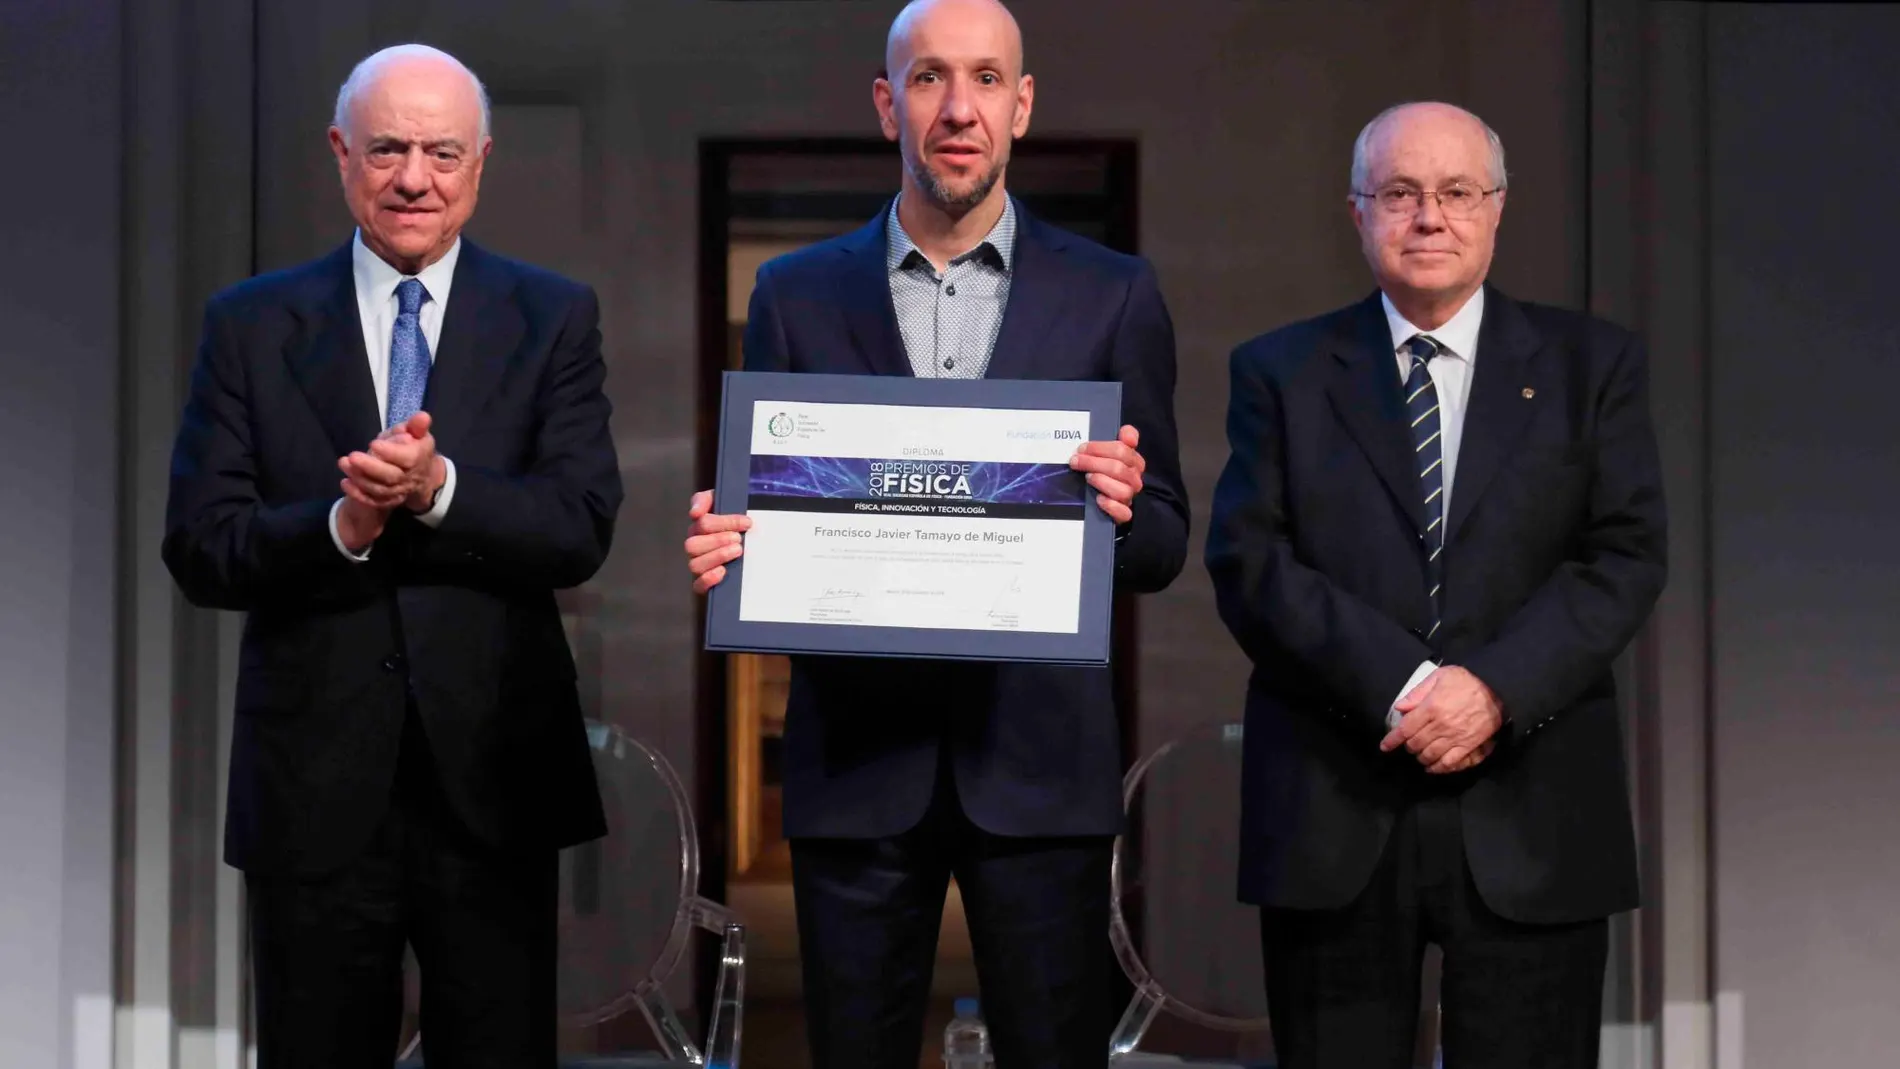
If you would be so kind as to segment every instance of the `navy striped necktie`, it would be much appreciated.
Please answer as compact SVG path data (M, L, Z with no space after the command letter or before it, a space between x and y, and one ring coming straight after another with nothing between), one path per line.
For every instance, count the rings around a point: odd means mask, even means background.
M1426 362L1438 353L1439 345L1427 335L1419 334L1408 340L1402 349L1411 357L1410 371L1404 385L1408 418L1413 438L1426 524L1421 546L1427 557L1425 569L1431 607L1430 630L1425 637L1428 643L1435 642L1441 621L1442 559L1445 532L1444 515L1444 475L1439 398Z

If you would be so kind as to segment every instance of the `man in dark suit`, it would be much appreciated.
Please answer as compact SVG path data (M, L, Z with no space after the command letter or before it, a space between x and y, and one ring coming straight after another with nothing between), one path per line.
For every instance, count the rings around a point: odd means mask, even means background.
M916 1067L947 880L955 875L967 916L997 1064L1003 1068L1102 1065L1111 1021L1107 943L1110 845L1120 823L1121 753L1108 669L801 656L794 661L785 735L784 827L791 846L813 1064L832 1069ZM1116 586L1127 591L1159 591L1177 575L1186 555L1187 511L1175 454L1173 331L1149 265L1039 222L1003 191L1011 142L1028 128L1033 92L1014 19L995 0L929 0L909 5L894 22L874 99L885 136L899 143L905 170L899 198L867 227L768 263L758 272L743 349L749 370L939 377L1116 380L1124 386L1120 440L1086 444L1071 462L1097 491L1097 504L1117 521ZM746 517L709 515L710 493L696 495L685 549L700 592L717 583L741 550Z
M1645 619L1664 584L1664 500L1648 406L1644 347L1628 332L1582 315L1515 301L1485 283L1506 193L1502 144L1475 115L1444 105L1406 105L1374 118L1355 145L1351 210L1380 291L1356 305L1258 337L1234 351L1228 430L1232 452L1216 491L1206 557L1223 619L1255 665L1247 697L1240 895L1260 907L1270 1013L1284 1068L1398 1069L1411 1064L1425 944L1443 949L1443 1043L1447 1067L1595 1067L1609 915L1637 905L1637 873L1611 664Z
M212 298L173 460L163 559L193 604L248 612L240 653L225 859L247 874L261 1068L388 1069L398 1040L404 942L413 946L422 970L422 1012L430 1069L553 1064L557 850L604 833L570 654L552 591L588 580L606 556L622 492L608 424L596 299L588 288L462 241L491 142L481 83L449 55L406 45L367 58L343 86L330 136L357 237L322 260L243 283Z

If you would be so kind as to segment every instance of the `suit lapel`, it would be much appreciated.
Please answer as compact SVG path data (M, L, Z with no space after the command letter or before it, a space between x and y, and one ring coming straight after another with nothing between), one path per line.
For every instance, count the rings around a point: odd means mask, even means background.
M1454 538L1535 411L1535 360L1541 340L1517 303L1487 285L1484 314L1451 495L1452 506L1447 521L1447 542Z
M886 264L888 207L879 217L847 237L840 254L845 261L838 280L838 302L850 332L869 373L896 376L910 376L914 373L897 323Z
M1421 532L1425 527L1415 449L1405 410L1390 331L1376 293L1348 316L1348 325L1335 342L1336 372L1328 387L1328 396L1342 421L1366 455L1400 508Z
M460 252L424 400L424 409L432 416L432 431L442 452L452 451L478 414L525 333L525 323L515 303L509 300L515 282L503 261L465 239Z
M1032 378L1040 345L1062 311L1059 300L1064 291L1059 283L1057 255L1065 242L1060 231L1044 226L1017 204L1017 228L1007 304L985 377L993 379Z
M303 330L285 350L285 360L292 376L314 409L333 447L339 456L364 448L380 431L374 384L370 373L354 285L350 245L346 245L314 266L312 300L304 315Z

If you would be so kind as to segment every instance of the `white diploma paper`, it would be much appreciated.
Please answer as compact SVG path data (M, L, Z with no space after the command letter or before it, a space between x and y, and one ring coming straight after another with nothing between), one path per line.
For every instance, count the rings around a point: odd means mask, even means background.
M1088 432L1088 412L761 401L753 407L747 513L754 521L745 541L739 615L741 621L1074 634L1078 630L1085 512L1095 494L1067 463Z

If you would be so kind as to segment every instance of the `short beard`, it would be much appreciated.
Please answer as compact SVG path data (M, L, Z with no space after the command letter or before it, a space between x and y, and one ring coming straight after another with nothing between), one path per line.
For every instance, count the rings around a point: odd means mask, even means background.
M986 200L1003 175L1008 160L999 161L963 195L955 194L921 159L910 164L910 172L918 187L933 204L951 215L961 216Z

